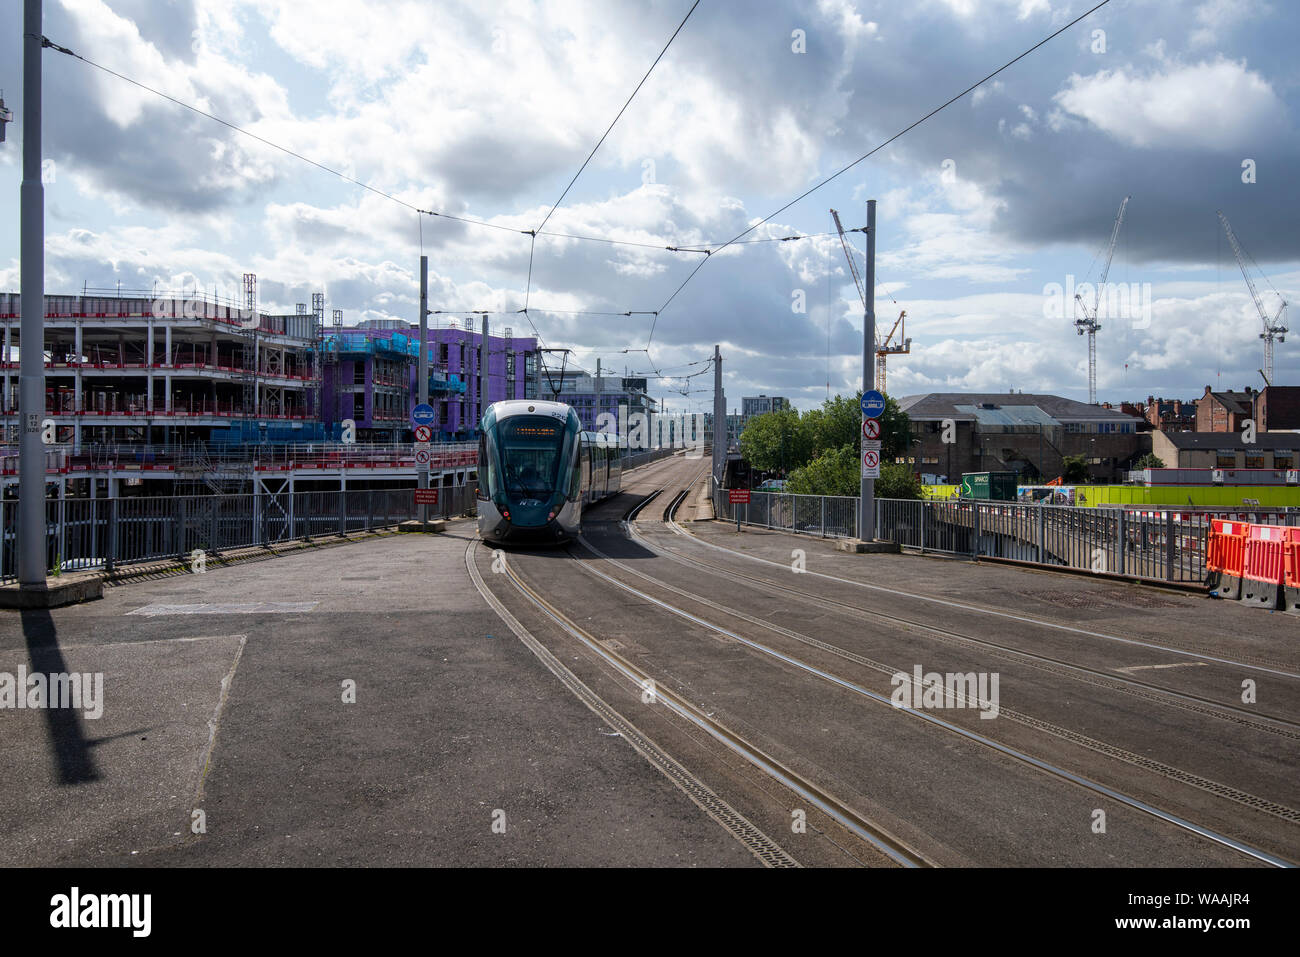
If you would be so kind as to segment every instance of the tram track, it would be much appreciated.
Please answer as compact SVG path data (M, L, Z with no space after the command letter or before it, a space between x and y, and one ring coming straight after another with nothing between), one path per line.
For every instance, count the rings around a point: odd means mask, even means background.
M908 618L869 609L820 595L812 596L772 579L752 576L683 553L652 541L629 524L629 533L644 546L665 557L709 572L735 583L762 587L814 607L832 607L864 622L878 621L951 644L976 646L991 656L1025 664L1038 670L1197 713L1232 722L1244 727L1300 741L1300 722L1280 715L1237 707L1227 703L1155 683L1094 668ZM698 540L680 527L671 516L685 496L683 492L664 509L666 523L679 533Z
M1259 715L1192 695L1138 680L1117 679L1106 673L917 622L875 613L841 602L829 602L865 620L881 620L956 642L973 643L1010 660L1055 669L1055 673L1138 694L1270 732L1296 738L1300 724L1278 716L1266 716L1269 723L1258 721ZM1022 725L1169 779L1293 824L1300 822L1299 810L1028 715L1002 708L999 713ZM1287 860L1096 781L979 734L913 709L900 709L1048 773L1273 866L1291 866ZM708 630L892 708L894 703L884 696L704 618L602 572L569 552L584 570L611 585ZM680 597L886 675L898 674L895 668L692 593L639 571L601 551L583 535L579 543L605 563ZM770 580L755 578L675 554L666 557L682 558L685 563L742 584L759 584L813 605L826 603ZM629 511L622 524L630 536L662 554L636 530L634 518L671 483L666 483ZM663 522L675 525L675 513L694 486L694 481L674 495L663 508Z
M1296 809L1094 738L1030 715L1002 706L997 713L1012 722L1080 746L1092 751L1256 810L1293 824L1300 823L1300 810ZM648 576L605 554L587 541L583 545L604 561L623 571L704 606L887 676L906 672L892 666L726 606ZM746 638L669 603L663 603L648 593L630 587L584 563L584 570L642 599L655 603L696 623L862 695L877 701L889 701L883 695L868 691L855 683L758 642ZM981 708L988 703L976 698L971 704ZM978 743L988 744L993 740L977 735ZM1033 756L1017 753L1015 757L1025 760ZM901 708L920 717L924 715L911 709ZM1114 792L1098 791L1114 798ZM953 729L944 721L943 725L948 731Z
M1227 665L1264 673L1283 678L1300 680L1300 674L1291 663L1261 656L1241 655L1235 658L1227 658L1211 653L1216 650L1205 646L1183 647L1099 632L1032 616L1015 614L998 609L885 586L806 569L808 575L900 598L944 606L959 611L969 612L1061 632L1110 641L1200 660L1207 663ZM673 532L703 547L722 552L747 561L788 570L788 565L709 542L683 528L675 520L666 523ZM657 550L672 551L660 545ZM755 579L767 583L771 580Z
M600 550L584 534L577 542L598 560L580 559L571 545L568 554L587 573L630 596L813 677L937 727L1041 773L1110 800L1255 861L1275 867L1293 866L1288 859L1048 760L920 710L895 707L890 698L813 663L680 607L680 598L714 609L728 623L742 621L881 674L897 674L896 668L687 591L638 570ZM675 523L676 513L697 482L698 475L682 490L682 479L663 480L625 512L620 523L627 535L660 556L740 584L772 589L810 604L829 604L846 613L969 647L972 643L985 652L1060 675L1151 698L1291 738L1300 737L1300 723L1270 716L1259 722L1259 715L1136 679L1121 679L1097 670L895 616L873 613L851 604L810 597L777 582L736 572L651 542L637 529L636 519L668 490L677 489L663 505L662 520L678 534L689 535ZM897 862L909 866L930 863L916 848L901 843L811 780L797 774L658 681L655 686L675 714L692 723ZM999 713L1026 727L1295 825L1300 820L1300 811L1025 714L1002 708ZM511 567L506 575L521 596L572 637L629 680L641 685L655 678L564 615ZM627 573L672 596L669 600L620 580L601 568Z
M651 687L655 702L723 746L770 780L818 810L878 853L882 862L910 868L935 866L936 862L803 775L790 768L642 670L562 612L527 583L503 554L499 565L504 576L526 602L642 693ZM794 859L626 718L593 692L502 604L487 586L473 561L473 551L480 542L470 541L464 554L470 578L484 599L532 653L578 697L713 818L769 867L801 866ZM642 497L622 517L626 522L674 483L669 480Z

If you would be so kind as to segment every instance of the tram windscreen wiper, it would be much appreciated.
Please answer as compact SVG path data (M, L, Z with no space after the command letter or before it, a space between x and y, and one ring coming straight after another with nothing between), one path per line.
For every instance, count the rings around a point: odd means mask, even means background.
M522 478L514 466L510 465L507 469L507 476L513 476L515 484L523 495L530 498L536 497L534 492L523 482Z

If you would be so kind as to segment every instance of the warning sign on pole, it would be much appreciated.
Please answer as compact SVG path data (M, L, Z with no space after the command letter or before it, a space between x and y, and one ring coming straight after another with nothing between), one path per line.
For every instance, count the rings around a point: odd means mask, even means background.
M867 440L879 440L881 437L881 424L879 419L863 419L862 426L862 437Z
M879 450L870 449L863 451L862 458L862 467L861 478L880 478L880 454Z

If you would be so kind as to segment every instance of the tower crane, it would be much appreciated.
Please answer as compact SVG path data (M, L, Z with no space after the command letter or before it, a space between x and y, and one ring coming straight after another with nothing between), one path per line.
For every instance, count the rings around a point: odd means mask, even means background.
M1126 195L1122 200L1115 220L1107 249L1105 261L1094 295L1094 301L1091 311L1080 293L1075 294L1076 305L1083 311L1083 318L1074 320L1077 332L1081 336L1087 333L1088 339L1089 385L1089 404L1095 405L1097 401L1096 390L1096 333L1101 327L1099 320L1100 303L1127 205L1131 197Z
M1275 288L1274 291L1281 301L1275 314L1270 318L1259 293L1248 271L1244 253L1227 218L1222 211L1218 211L1218 216L1231 246L1265 330L1259 336L1265 344L1263 377L1270 383L1273 377L1274 341L1281 343L1285 341L1285 333L1290 330L1280 321L1288 303Z
M886 391L886 359L889 354L910 354L911 338L905 338L905 329L904 320L907 310L903 310L887 335L882 338L877 327L875 350L877 361L874 387L882 393ZM848 262L849 267L865 309L866 305L866 296L862 280L858 271L852 249L848 241L837 211L830 209L833 220ZM894 334L898 333L898 340L894 341Z

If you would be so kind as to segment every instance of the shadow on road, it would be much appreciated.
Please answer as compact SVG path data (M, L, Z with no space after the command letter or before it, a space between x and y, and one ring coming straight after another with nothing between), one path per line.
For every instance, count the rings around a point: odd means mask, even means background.
M78 709L53 707L49 701L43 711L52 748L55 757L60 783L67 785L74 785L98 780L100 776L91 755L92 743L85 737ZM52 617L47 609L26 609L21 612L22 626L33 673L45 674L48 689L50 676L68 674L69 669L58 644L57 632Z

